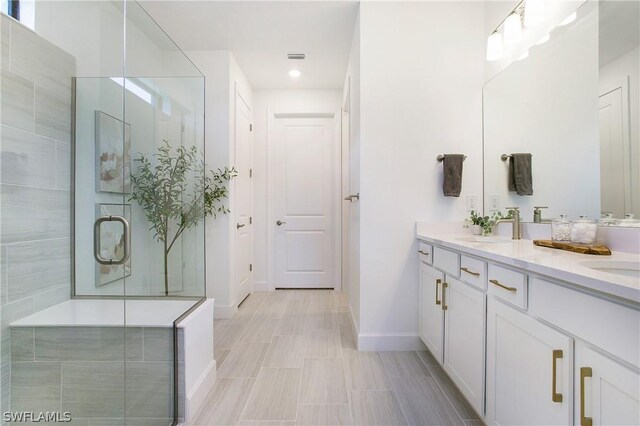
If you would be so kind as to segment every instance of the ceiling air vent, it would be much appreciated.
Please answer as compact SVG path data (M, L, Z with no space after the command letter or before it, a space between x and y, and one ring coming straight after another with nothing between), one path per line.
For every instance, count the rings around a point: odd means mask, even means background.
M303 60L306 58L306 54L304 53L288 53L287 56L288 59L293 60Z

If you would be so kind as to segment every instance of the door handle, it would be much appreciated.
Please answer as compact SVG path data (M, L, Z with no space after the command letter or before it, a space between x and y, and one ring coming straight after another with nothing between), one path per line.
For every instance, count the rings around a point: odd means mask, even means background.
M460 270L469 274L476 277L480 276L480 273L479 273L472 271L465 267L461 267Z
M440 305L441 303L440 299L439 301L438 287L441 283L442 282L441 279L436 279L435 286L435 303L436 305Z
M552 353L552 401L560 403L563 401L563 397L562 393L557 392L557 360L563 358L563 350L553 350Z
M245 226L245 224L243 224L237 223L236 228L239 229Z
M592 377L592 367L581 367L580 370L580 426L592 426L592 418L585 416L585 378Z
M355 194L353 194L348 196L343 199L347 201L353 202L354 199L359 200L359 193Z
M517 292L517 288L515 287L508 286L501 283L497 280L493 279L490 279L489 282L508 291L513 292Z
M280 225L286 224L286 222L278 220L277 223L276 221L277 226L282 226Z
M94 258L99 264L106 265L120 265L126 263L130 256L130 229L128 221L124 217L112 215L114 216L102 216L96 219L94 223ZM124 252L121 259L106 259L102 258L100 253L101 247L101 238L100 227L103 222L111 222L116 221L122 223L123 227L123 234Z

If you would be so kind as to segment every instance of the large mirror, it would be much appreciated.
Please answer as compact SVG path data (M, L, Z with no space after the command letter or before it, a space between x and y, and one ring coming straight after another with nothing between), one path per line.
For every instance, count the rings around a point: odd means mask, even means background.
M640 218L639 70L640 10L638 1L590 1L577 8L575 17L552 29L549 40L532 46L525 55L514 61L486 84L483 91L484 125L484 211L489 213L512 206L520 207L523 221L533 221L534 206L544 206L543 218L552 218L564 213L573 219L583 214L596 219L607 211L619 219L630 213ZM531 154L531 174L532 192L529 196L514 190L513 178L509 171L512 154ZM516 178L520 180L524 162L516 163Z

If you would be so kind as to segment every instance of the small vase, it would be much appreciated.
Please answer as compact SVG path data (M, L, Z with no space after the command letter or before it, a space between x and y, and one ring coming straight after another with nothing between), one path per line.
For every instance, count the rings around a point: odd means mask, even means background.
M481 235L482 233L482 227L479 225L470 225L470 228L473 235Z

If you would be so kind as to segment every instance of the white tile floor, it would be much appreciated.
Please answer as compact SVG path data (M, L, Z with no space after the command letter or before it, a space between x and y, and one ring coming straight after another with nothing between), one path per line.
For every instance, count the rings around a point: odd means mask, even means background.
M343 294L329 290L280 290L273 293L254 293L246 299L233 319L215 321L215 355L218 365L218 379L202 408L193 418L190 426L234 425L483 425L477 416L433 358L429 352L358 352L349 322L347 300Z

